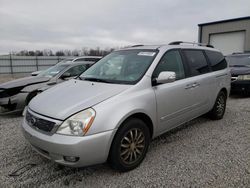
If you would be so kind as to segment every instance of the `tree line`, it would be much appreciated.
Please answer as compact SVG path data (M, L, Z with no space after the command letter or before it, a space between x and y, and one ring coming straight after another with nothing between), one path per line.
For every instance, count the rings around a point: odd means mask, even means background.
M83 48L80 50L74 49L76 50L67 50L69 49L64 50L60 50L53 52L53 51L49 49L39 50L22 50L18 52L11 52L12 55L23 56L104 56L116 49L112 48L101 49L98 47L94 49L92 48Z

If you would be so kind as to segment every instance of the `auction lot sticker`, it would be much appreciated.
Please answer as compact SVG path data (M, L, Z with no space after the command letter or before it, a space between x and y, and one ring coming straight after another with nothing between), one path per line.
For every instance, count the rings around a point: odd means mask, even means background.
M140 52L136 55L143 56L154 56L155 54L155 52Z

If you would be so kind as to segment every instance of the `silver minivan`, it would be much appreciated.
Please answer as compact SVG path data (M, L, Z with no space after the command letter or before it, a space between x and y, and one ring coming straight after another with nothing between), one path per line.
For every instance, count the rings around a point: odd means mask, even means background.
M108 161L114 169L126 171L133 169L139 165L145 157L150 141L157 136L199 116L207 114L213 119L222 119L225 111L226 102L230 89L230 74L227 63L222 54L211 46L191 45L184 45L180 42L173 42L168 45L146 46L140 45L115 51L108 55L91 67L76 79L71 80L58 85L33 98L29 105L22 126L24 136L37 152L45 157L63 165L74 167L88 166Z

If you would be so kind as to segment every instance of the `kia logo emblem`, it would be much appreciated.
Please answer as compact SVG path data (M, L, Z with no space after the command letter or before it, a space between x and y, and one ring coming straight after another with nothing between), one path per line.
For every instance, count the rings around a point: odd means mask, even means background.
M33 116L30 120L30 122L33 126L36 122L36 120Z

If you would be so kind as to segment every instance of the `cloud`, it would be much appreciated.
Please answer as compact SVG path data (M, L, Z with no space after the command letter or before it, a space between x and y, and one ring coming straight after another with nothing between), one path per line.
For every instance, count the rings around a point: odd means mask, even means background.
M66 49L73 49L85 47L102 47L100 48L123 46L133 44L163 44L174 40L197 41L198 29L197 24L205 22L227 19L249 15L250 9L250 1L246 0L241 0L237 1L231 0L226 1L219 0L215 1L195 0L177 0L173 1L169 0L156 0L152 1L142 0L128 0L124 1L114 0L76 0L72 1L66 0L45 0L41 1L27 0L0 0L0 53L7 53L11 51L18 51L23 49L34 50L38 49L40 50L49 48L53 50Z

